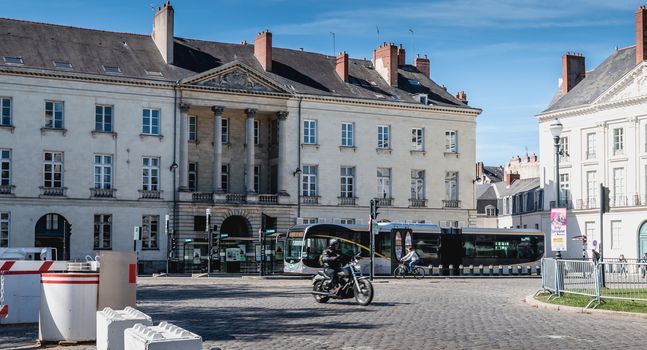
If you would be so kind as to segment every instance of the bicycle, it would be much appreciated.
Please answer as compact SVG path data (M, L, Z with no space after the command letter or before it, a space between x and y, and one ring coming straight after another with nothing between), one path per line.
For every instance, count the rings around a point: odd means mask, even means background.
M408 275L410 275L417 279L421 279L425 277L425 272L423 268L419 266L414 266L413 270L409 273L407 266L403 263L401 263L395 268L394 273L394 277L398 279L400 279L404 278Z

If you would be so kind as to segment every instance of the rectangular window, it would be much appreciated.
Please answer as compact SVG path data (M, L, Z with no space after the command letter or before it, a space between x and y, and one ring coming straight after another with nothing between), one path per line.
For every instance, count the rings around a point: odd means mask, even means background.
M62 129L64 126L64 102L60 101L45 101L45 128L53 128Z
M253 134L254 140L254 145L259 145L260 143L260 121L258 120L254 120L254 136Z
M340 167L340 197L347 198L354 198L355 194L354 193L354 185L355 167Z
M11 149L0 149L0 186L10 186L12 183L11 173L12 169L11 164L12 166L11 157Z
M224 119L223 117L222 122L222 127L221 131L222 135L222 144L228 144L229 142L229 126L228 119Z
M302 218L303 224L306 225L317 224L318 222L318 218L312 217L308 217L310 218Z
M568 137L561 137L559 142L560 152L559 158L560 162L568 162L569 160L569 142Z
M354 138L353 123L342 123L341 128L341 145L344 147L353 147L354 145Z
M317 138L316 121L314 120L304 120L303 125L303 143L306 144L316 144L317 142Z
M377 168L377 198L391 198L391 168Z
M94 168L94 188L99 189L112 189L112 155L95 155Z
M611 221L611 249L620 249L621 247L621 221L617 221L613 220L615 221Z
M142 217L142 249L158 249L158 241L159 219L159 215L146 215Z
M160 162L159 158L155 157L143 157L142 187L142 190L147 191L159 191L159 166Z
M596 134L594 133L588 133L586 136L587 143L586 146L586 159L595 159L596 157Z
M585 222L585 230L587 238L588 244L592 244L592 243L595 238L595 222Z
M192 192L196 192L198 187L198 164L196 163L189 163L188 176L188 182L189 190Z
M624 168L613 168L613 189L612 200L615 206L621 206L625 201L625 187Z
M0 125L5 126L11 126L12 124L11 111L11 105L12 99L3 97L4 98L0 98Z
M458 200L458 172L446 172L445 180L446 196L447 200Z
M112 215L108 214L94 214L94 250L105 249L111 249L111 237Z
M449 131L445 131L445 152L450 153L456 153L458 152L457 145L458 145L457 140L457 131L453 130L447 130Z
M390 147L390 126L385 126L381 125L383 126L378 126L377 135L377 148L384 149L389 149Z
M188 116L188 124L189 128L188 133L188 140L191 141L197 141L197 116Z
M145 108L143 110L142 133L149 135L160 135L160 115L161 111L158 109L153 109Z
M624 154L624 129L622 128L614 128L613 131L613 155L619 155Z
M595 208L597 203L596 196L598 189L596 178L596 171L587 171L586 174L587 187L586 190L586 198L587 196L586 203L588 208Z
M341 218L340 220L340 224L345 225L352 225L356 224L356 220L353 218Z
M44 152L44 161L43 165L44 169L43 173L44 177L43 186L46 188L63 188L63 152Z
M113 132L113 106L96 105L95 108L95 131L106 132Z
M314 165L303 165L302 182L302 190L303 196L309 197L313 197L317 196L317 180L318 166Z
M58 228L59 216L56 214L47 214L46 217L46 230L58 230Z
M412 135L411 142L411 150L416 151L423 151L424 149L424 129L422 128L413 128L411 134Z
M254 190L256 193L260 193L260 183L261 167L259 166L254 166Z
M411 199L415 199L420 200L425 199L425 170L411 170Z
M557 205L559 206L557 207L566 206L569 197L569 193L570 185L569 180L570 178L568 173L562 173L564 174L560 174L560 198L561 202Z
M0 212L0 247L8 247L9 245L10 223L10 213L8 212Z
M227 193L229 192L229 165L224 163L221 167L221 187L224 192Z

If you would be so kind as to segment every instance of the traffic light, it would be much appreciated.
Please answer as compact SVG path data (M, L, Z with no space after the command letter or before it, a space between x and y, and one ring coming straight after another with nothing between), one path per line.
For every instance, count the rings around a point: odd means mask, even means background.
M177 240L175 236L176 235L171 235L171 248L173 251L177 250Z
M610 197L609 188L605 186L602 184L600 184L600 209L602 213L606 213L609 212L610 208Z
M380 208L378 205L378 201L373 199L373 200L370 201L370 216L372 220L376 220L378 215L379 215L378 209Z

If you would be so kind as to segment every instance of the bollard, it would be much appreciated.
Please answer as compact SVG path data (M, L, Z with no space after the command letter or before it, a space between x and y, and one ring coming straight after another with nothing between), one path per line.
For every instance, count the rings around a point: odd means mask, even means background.
M449 276L454 276L454 271L453 264L451 264L448 266L449 270Z
M489 275L492 276L494 275L493 266L494 265L489 265Z
M533 266L529 265L527 267L527 273L530 277L532 274L532 267Z
M474 276L474 266L470 264L469 267L469 271L471 276Z
M513 267L509 265L508 268L508 274L510 277L513 273Z
M440 276L444 275L443 270L443 266L441 263L438 267L438 276Z
M484 268L482 264L480 265L479 266L479 275L482 276L484 275Z
M498 271L499 276L503 276L503 267L504 266L500 265L499 264Z
M464 267L461 263L459 266L459 274L461 277L464 273Z
M518 264L517 269L517 275L519 275L519 277L522 273L522 266L519 266Z
M536 273L539 277L541 274L541 268L540 266L536 266Z

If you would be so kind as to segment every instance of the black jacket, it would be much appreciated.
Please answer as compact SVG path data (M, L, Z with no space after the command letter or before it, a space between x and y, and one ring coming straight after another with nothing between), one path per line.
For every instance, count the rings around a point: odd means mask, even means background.
M341 269L341 266L351 260L347 255L340 252L337 252L328 248L322 254L322 261L324 267L333 269L337 270Z

